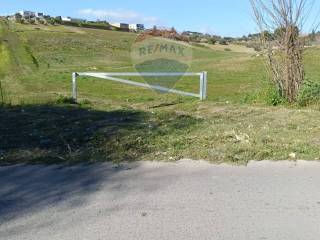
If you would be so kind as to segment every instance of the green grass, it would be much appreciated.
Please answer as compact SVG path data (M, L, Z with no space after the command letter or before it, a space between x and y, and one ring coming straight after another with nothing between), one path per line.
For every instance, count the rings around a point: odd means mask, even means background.
M187 158L198 159L203 159L216 163L228 162L235 164L245 164L251 160L289 160L292 153L296 154L296 159L319 160L320 156L319 120L320 116L320 111L310 109L300 110L281 108L253 107L242 105L223 105L210 103L188 102L181 102L170 105L149 106L145 109L141 108L127 108L118 109L98 110L85 103L81 106L74 106L67 104L30 105L18 106L8 106L0 108L0 164L29 163L64 163L73 164L81 162L91 163L105 161L121 162L125 161L148 160L171 161Z
M1 158L0 163L17 163L21 162L36 163L66 163L108 161L112 161L116 162L143 159L151 153L160 148L157 144L161 142L164 145L170 144L165 142L165 136L173 133L178 135L183 133L184 129L189 130L199 121L189 116L179 116L172 114L154 114L142 111L134 110L126 110L100 111L63 105L45 105L43 106L5 107L0 110L1 121Z
M20 82L22 93L12 91L12 102L23 102L28 103L55 98L56 93L66 95L70 94L70 76L73 71L135 71L132 66L130 53L132 44L137 36L137 34L109 31L76 28L61 26L36 27L32 25L10 24L6 34L10 36L10 42L16 47L11 47L13 58L17 59L20 68L25 70L14 82ZM217 51L207 48L193 47L193 59L190 71L208 71L209 81L208 90L209 100L220 101L232 101L239 102L244 93L248 93L262 84L259 79L263 78L261 59L252 55L244 53ZM100 80L87 79L80 81L80 97L90 97L110 99L114 97L117 101L119 93L115 96L116 90L121 89L120 98L135 102L142 102L149 98L160 99L164 96L137 88L104 82ZM198 78L180 80L176 87L180 89L198 91ZM19 100L15 97L19 95Z
M245 163L250 160L272 159L277 160L290 159L290 154L295 153L298 159L314 160L320 158L319 141L320 112L318 107L300 109L296 107L271 107L263 104L269 88L263 58L249 52L219 50L201 46L193 45L193 60L189 71L208 71L208 101L201 102L197 99L162 93L92 78L79 78L78 84L80 101L80 105L75 105L70 101L71 89L71 73L77 71L117 71L124 72L136 71L132 66L130 54L131 46L137 36L132 33L76 28L63 26L39 26L15 24L0 20L0 75L5 89L7 105L0 107L0 163L7 164L26 162L31 163L76 163L81 162L151 160L177 160L183 158L204 159L218 163L222 162ZM320 48L306 50L305 58L307 78L316 81L320 81L319 62ZM197 78L185 77L174 86L178 89L197 92L200 83ZM141 78L129 78L138 81L145 81Z
M307 79L317 82L320 82L320 73L319 69L320 55L320 48L318 47L314 47L306 50L305 57L305 64Z

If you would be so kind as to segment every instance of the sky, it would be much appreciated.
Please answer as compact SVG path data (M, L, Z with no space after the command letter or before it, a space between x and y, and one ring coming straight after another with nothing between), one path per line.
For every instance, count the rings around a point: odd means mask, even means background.
M111 22L142 23L149 27L154 25L166 27L174 27L179 31L183 31L187 30L233 37L246 35L252 33L259 32L254 22L249 0L199 0L195 1L169 0L163 0L159 1L151 0L58 0L0 0L0 15L9 14L22 10L30 10L40 12L54 16L68 16L88 19L93 20L99 19Z

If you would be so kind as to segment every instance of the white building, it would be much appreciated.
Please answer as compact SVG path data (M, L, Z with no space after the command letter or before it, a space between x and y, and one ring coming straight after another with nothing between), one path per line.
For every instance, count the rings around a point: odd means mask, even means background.
M70 17L63 17L61 18L63 22L71 22L72 21Z
M129 24L123 23L111 23L110 25L117 28L124 30L129 30Z
M23 10L24 11L19 11L19 14L24 18L32 18L36 16L36 13L31 11L27 11Z
M38 12L34 14L36 15L35 16L38 18L44 18L44 14L39 12Z
M145 28L143 24L130 24L129 27L130 30L135 31L141 31L145 30Z

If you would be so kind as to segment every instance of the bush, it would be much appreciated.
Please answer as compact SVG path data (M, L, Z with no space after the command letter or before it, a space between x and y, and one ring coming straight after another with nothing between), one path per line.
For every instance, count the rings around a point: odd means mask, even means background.
M307 79L303 85L300 90L298 97L298 104L301 106L306 106L311 104L320 102L320 83L318 82L308 81Z
M248 42L244 45L248 48L253 48L255 51L260 52L262 49L260 44L256 42Z
M28 21L29 23L34 25L36 22L34 19L29 19Z
M56 101L57 104L76 104L75 100L71 97L61 96L59 96L59 97Z
M40 24L45 24L47 22L42 19L39 19L38 22Z
M204 38L201 38L200 41L200 43L208 43L209 42L208 39Z
M87 99L85 99L79 103L81 104L79 105L84 106L88 106L92 105L91 101Z
M209 49L209 47L205 45L198 43L192 43L192 46L201 48L205 48Z
M216 44L217 40L216 42L216 39L212 38L209 39L209 44L214 44L212 45Z
M223 39L224 40L220 40L219 43L221 45L228 45L228 42L227 41Z
M189 40L192 42L199 43L200 41L200 40L199 36L195 35L193 35L189 37Z
M275 106L285 103L285 99L282 97L281 96L279 92L274 86L270 84L269 86L265 88L256 92L247 94L243 99L243 102L246 103L263 103L268 105Z
M274 106L276 106L285 102L284 98L280 95L279 91L273 87L270 87L266 92L266 100L267 104Z
M24 19L16 19L16 21L15 19L16 23L24 24L25 23Z

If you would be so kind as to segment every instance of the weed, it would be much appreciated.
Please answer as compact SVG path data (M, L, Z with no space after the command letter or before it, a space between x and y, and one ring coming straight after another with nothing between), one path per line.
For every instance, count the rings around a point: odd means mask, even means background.
M39 63L37 59L33 54L31 50L30 46L25 46L25 49L26 51L30 56L32 60L32 61L36 68L39 68Z
M298 104L301 106L306 106L312 104L314 104L320 102L320 82L308 81L307 79L303 85L300 91L298 98Z
M59 96L59 97L56 101L57 104L76 104L75 100L71 97L61 96Z

